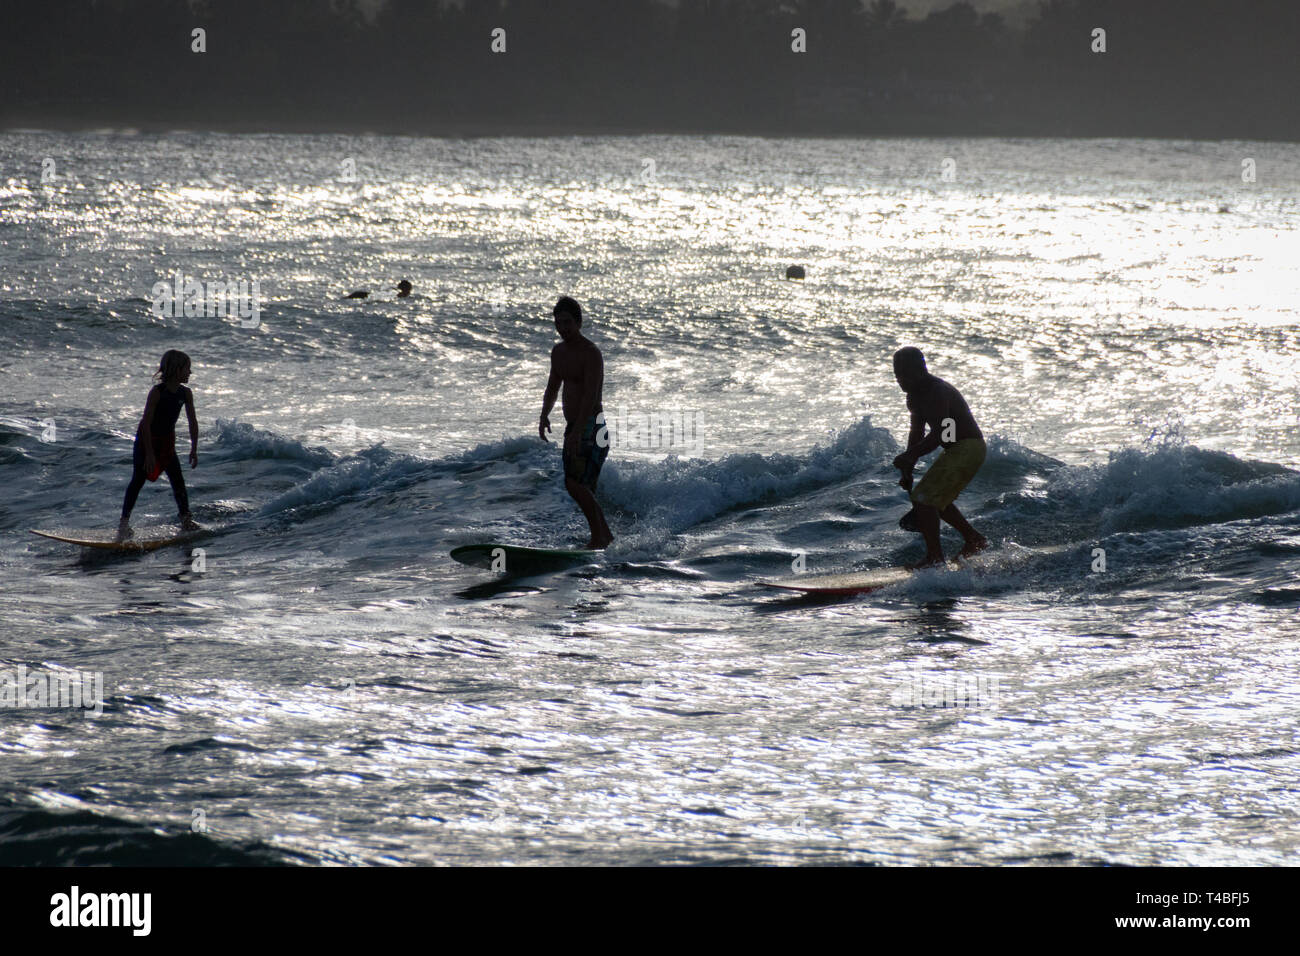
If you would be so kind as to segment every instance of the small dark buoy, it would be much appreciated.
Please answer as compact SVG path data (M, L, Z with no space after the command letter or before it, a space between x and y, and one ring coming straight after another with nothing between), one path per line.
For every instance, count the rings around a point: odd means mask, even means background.
M360 291L355 291L346 296L345 299L364 299L368 297L370 293L366 290L358 290Z
M799 265L790 265L786 271L786 279L805 279L805 268Z

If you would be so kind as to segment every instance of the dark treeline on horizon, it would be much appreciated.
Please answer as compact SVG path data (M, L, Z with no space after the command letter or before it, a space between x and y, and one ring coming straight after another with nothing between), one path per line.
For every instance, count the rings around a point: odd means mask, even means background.
M1295 0L1044 0L1022 30L960 2L922 18L909 18L890 0L468 0L389 0L368 15L352 0L5 0L6 19L0 40L0 124L7 127L108 127L467 134L561 134L591 132L699 132L785 134L1133 136L1300 140L1300 3ZM191 30L205 29L207 53L191 53ZM807 53L792 52L794 29L806 30ZM1092 30L1104 28L1107 52L1094 54ZM505 53L491 51L493 29L505 29Z

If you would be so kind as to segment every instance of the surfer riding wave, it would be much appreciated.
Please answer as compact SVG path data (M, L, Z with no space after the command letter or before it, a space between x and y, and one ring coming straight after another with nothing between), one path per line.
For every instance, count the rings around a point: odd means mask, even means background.
M902 473L899 485L909 490L914 509L904 520L904 527L919 531L925 539L926 554L923 560L907 567L912 569L945 563L938 531L940 518L963 534L964 546L956 557L969 557L989 547L988 540L975 530L956 507L955 500L983 464L987 451L983 435L962 395L956 388L928 371L923 353L915 347L905 347L894 353L893 362L896 380L907 395L907 407L911 415L907 449L892 462ZM912 472L918 460L941 446L945 449L916 486L912 488Z
M125 493L117 536L118 541L128 540L132 535L129 520L139 493L146 481L154 481L166 472L178 509L178 520L183 530L190 531L198 529L189 511L188 496L180 463L175 451L175 426L183 407L187 414L191 444L189 459L191 468L197 467L198 427L192 391L183 384L190 379L191 365L189 357L179 350L169 350L163 355L155 376L160 381L150 389L143 415L137 429L133 450L133 473Z
M549 414L562 387L562 407L566 422L562 455L565 488L581 509L589 525L590 535L586 549L604 549L614 539L594 494L600 471L609 451L608 434L604 426L602 399L603 379L603 358L598 347L581 334L582 309L574 299L564 295L553 309L555 327L562 341L554 346L538 429L541 440L547 441L546 432L551 430Z

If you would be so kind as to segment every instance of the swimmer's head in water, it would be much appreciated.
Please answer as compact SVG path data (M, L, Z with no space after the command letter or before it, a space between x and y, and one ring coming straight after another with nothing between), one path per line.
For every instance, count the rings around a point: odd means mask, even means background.
M566 340L578 334L582 323L582 311L578 302L569 296L563 296L558 301L553 310L556 328L561 337Z
M397 286L399 297L405 297L409 295L413 288L411 282L404 279L399 282Z
M904 391L910 391L923 383L929 375L924 356L918 348L912 347L904 347L896 352L893 357L894 372L897 382Z
M187 354L179 350L172 349L164 353L160 361L158 370L155 374L155 378L165 385L182 383L188 380L191 367L191 361Z

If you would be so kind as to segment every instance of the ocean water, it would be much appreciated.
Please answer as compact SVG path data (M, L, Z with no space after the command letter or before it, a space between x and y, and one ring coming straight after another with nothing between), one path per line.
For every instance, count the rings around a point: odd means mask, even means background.
M147 135L0 133L0 674L98 674L103 708L0 706L0 862L433 864L776 863L999 864L1300 864L1300 364L1299 148L1286 144L1097 140L773 140L695 137L454 140L327 136ZM920 555L919 540L896 527L907 505L891 466L908 421L888 360L910 343L965 394L990 441L990 458L958 503L997 547L969 570L921 572L895 588L842 601L790 599L755 583L792 572L887 567ZM452 563L451 547L483 538L558 547L585 539L585 523L559 483L559 447L535 435L553 332L548 310L560 293L579 298L606 363L605 408L618 425L599 495L618 539L599 563L507 578ZM112 526L130 473L131 440L159 355L170 347L190 353L201 434L199 468L184 472L204 539L146 554L102 554L35 538L29 528ZM259 316L157 316L154 286L176 276L259 284ZM136 523L168 522L175 510L165 480L141 493Z

